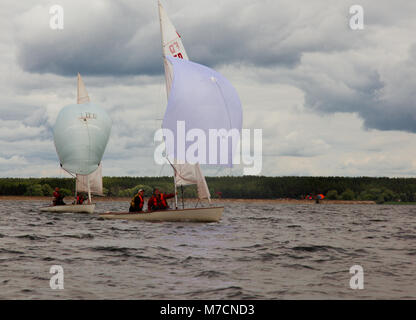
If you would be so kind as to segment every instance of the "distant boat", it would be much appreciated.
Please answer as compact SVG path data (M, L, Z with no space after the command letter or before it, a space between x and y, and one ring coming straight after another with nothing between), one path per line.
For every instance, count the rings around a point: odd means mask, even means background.
M101 160L108 142L111 129L111 120L105 110L91 103L87 92L85 86L79 73L78 74L77 97L77 104L64 107L58 115L54 129L54 141L61 167L76 179L75 198L78 192L84 192L88 193L88 202L84 204L70 204L44 207L39 210L46 212L76 212L93 213L95 206L91 200L91 194L95 194L102 195L102 167Z
M164 130L168 129L176 134L176 127L177 121L185 121L188 128L198 128L207 132L211 129L222 128L228 129L236 128L241 131L242 117L241 103L235 90L225 78L215 71L205 66L189 61L180 36L171 22L159 1L159 12L166 86L168 103L162 126ZM175 208L170 210L138 213L118 212L109 212L99 215L103 218L154 221L183 221L206 222L218 222L221 218L224 207L178 208L177 188L189 185L196 185L199 200L207 200L211 204L211 196L204 176L198 163L192 164L188 163L183 159L179 159L174 146L166 143L166 153L175 160L169 162L174 170Z

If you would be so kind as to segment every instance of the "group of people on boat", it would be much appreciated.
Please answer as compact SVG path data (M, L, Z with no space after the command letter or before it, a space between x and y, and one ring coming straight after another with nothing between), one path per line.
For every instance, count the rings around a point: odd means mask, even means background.
M65 196L60 190L59 187L56 187L54 192L53 193L53 206L65 205L65 203L63 200ZM89 199L82 193L78 193L76 197L76 204L83 204L85 200Z
M153 195L149 199L147 203L147 211L167 210L169 207L167 200L175 196L174 193L165 194L167 193L161 193L157 187L153 191ZM130 202L129 212L139 212L143 211L144 203L144 189L139 189ZM61 205L65 205L63 198L65 197L60 191L58 187L56 187L53 196L53 205L56 206ZM86 198L82 193L77 195L76 200L76 204L83 204Z
M173 193L168 194L160 192L158 188L153 189L153 195L149 199L147 203L147 211L167 210L169 206L166 200L171 198L176 195ZM129 212L139 212L143 211L144 201L144 189L139 189L132 199L130 205Z

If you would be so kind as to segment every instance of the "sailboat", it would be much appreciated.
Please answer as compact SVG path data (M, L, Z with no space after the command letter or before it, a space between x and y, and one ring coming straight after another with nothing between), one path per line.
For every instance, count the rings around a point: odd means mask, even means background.
M76 179L75 199L78 192L84 192L88 193L88 198L87 203L80 204L76 204L76 200L71 204L51 206L40 208L40 211L47 212L64 212L87 213L93 213L96 205L92 203L91 194L102 194L102 167L101 160L108 142L111 130L111 120L106 111L91 102L80 74L78 72L77 100L77 104L67 106L62 109L58 115L54 129L54 140L55 146L60 162L61 167L72 176Z
M167 96L168 96L168 103L162 125L162 130L169 130L177 135L177 122L183 121L189 129L198 128L208 134L208 129L236 129L241 132L242 120L242 114L241 103L235 90L226 78L215 71L205 66L189 61L188 57L180 36L173 25L159 1L159 13ZM99 215L103 218L154 221L181 221L204 222L216 222L220 220L225 208L221 206L217 207L213 206L196 208L178 208L177 188L189 185L197 185L198 201L207 200L211 206L211 196L204 176L198 162L190 163L180 156L175 146L165 141L167 158L174 172L175 208L170 210L138 213L118 212L109 212ZM228 160L232 160L232 147Z

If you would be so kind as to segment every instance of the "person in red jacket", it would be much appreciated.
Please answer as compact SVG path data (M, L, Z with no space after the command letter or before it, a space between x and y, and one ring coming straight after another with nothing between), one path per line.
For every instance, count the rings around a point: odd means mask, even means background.
M55 191L53 194L54 199L53 200L53 205L65 205L65 203L63 201L64 195L61 194L58 187L57 188L56 186Z
M79 204L83 204L83 203L85 199L84 195L82 194L78 194L76 199L76 203Z
M156 189L158 188L154 189L153 195L148 201L148 211L165 210L169 208L168 204L166 200L175 196L174 192L169 194L160 193L158 189Z

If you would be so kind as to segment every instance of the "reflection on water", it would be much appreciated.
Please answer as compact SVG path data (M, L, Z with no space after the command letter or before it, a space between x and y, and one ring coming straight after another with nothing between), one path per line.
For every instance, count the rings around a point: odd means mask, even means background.
M193 223L159 223L98 219L97 215L50 213L39 213L38 208L44 204L40 201L0 201L0 298L5 299L262 299L373 299L377 298L416 299L416 206L346 205L304 205L226 202L223 218L220 223L203 224ZM349 286L350 277L349 268L357 263L364 268L364 290L352 290ZM64 290L52 290L49 286L51 265L61 265L64 270ZM120 202L99 202L95 211L125 210L128 204Z

